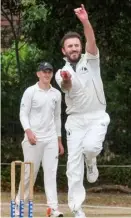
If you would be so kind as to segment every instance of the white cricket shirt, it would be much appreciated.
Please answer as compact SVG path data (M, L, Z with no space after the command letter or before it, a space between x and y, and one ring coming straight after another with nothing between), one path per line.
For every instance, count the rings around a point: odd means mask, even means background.
M20 111L20 120L24 130L29 129L30 129L34 132L36 136L38 141L40 141L46 138L49 138L56 135L57 136L61 136L61 92L51 86L51 88L47 90L40 89L38 83L36 83L36 84L26 89L21 100ZM26 133L25 136L27 138Z
M100 73L100 69L99 50L95 56L89 53L82 54L81 58L77 64L76 65L76 73L73 69L70 63L65 57L66 62L64 67L63 68L58 70L55 76L56 80L56 81L61 88L62 77L61 79L60 72L61 70L68 71L71 75L72 84L72 88L68 91L62 90L65 94L65 101L67 106L66 113L71 115L76 114L85 114L89 115L89 119L97 118L98 117L105 112L106 108L106 104L102 81Z

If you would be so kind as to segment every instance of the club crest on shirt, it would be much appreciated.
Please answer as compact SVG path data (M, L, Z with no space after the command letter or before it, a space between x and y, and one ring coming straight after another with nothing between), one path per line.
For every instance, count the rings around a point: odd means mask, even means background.
M67 130L66 132L68 137L69 136L71 135L71 130Z
M82 67L81 69L82 73L88 73L88 71L87 67Z
M25 105L24 103L21 103L21 108L26 106Z
M55 106L57 102L55 98L52 98L52 104L55 109Z
M54 97L52 100L54 104L56 103L56 99Z
M104 123L100 123L102 124L100 125L105 127L106 125Z

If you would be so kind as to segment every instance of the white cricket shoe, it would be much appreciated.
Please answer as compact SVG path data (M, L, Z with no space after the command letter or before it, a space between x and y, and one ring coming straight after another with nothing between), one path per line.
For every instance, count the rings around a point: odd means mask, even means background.
M96 159L97 158L93 159L92 163L90 165L87 160L86 162L87 172L87 179L89 183L93 183L96 182L97 178L98 180L99 172L97 168Z
M55 210L56 209L47 208L47 216L50 217L63 217L63 213L61 212L57 209Z
M20 215L20 208L19 204L15 204L15 217L19 217Z
M85 214L82 210L82 209L77 210L79 211L73 211L74 214L76 218L86 218Z

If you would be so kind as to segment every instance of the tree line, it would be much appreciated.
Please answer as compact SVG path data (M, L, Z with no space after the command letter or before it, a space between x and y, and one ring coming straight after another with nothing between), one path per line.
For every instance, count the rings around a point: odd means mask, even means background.
M60 41L64 34L70 30L79 32L82 37L84 48L84 39L83 28L73 13L73 9L80 6L81 2L84 4L89 14L89 18L95 31L96 39L100 51L101 65L101 70L107 102L107 110L111 118L111 122L109 127L108 132L104 145L104 151L99 161L103 163L109 161L116 164L130 164L131 148L131 57L131 17L130 13L131 9L131 4L130 0L125 1L119 0L107 0L103 2L99 0L85 1L74 1L64 0L60 1L56 0L34 0L10 1L4 0L1 5L2 9L2 15L9 19L10 27L10 35L13 31L13 40L11 40L9 48L2 52L2 56L1 60L2 66L1 88L2 102L2 162L9 162L13 160L22 158L20 146L20 142L23 136L23 132L19 120L19 108L20 100L24 90L29 86L33 84L37 81L35 74L38 63L43 60L47 60L53 64L55 71L62 66L63 62L60 45ZM63 94L62 103L62 132L64 144L66 148L66 139L64 125L66 118L64 96ZM18 26L14 25L12 20L14 15L19 17ZM52 85L58 88L53 77ZM6 32L3 32L1 37L5 37ZM66 156L65 159L61 162L66 162Z

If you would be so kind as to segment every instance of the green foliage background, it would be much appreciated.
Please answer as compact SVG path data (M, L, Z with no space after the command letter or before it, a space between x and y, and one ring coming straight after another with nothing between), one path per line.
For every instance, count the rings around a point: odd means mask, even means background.
M107 102L107 111L111 117L111 121L104 145L104 150L98 161L99 164L131 164L131 77L131 4L130 0L125 1L119 0L108 0L102 1L98 0L80 1L63 1L54 0L50 1L44 0L37 0L29 1L22 1L22 7L20 7L23 16L22 21L22 28L21 37L19 40L19 52L21 75L17 67L15 49L15 44L13 41L11 48L2 53L2 76L1 80L2 110L2 162L6 162L10 163L11 161L23 158L20 143L23 136L23 131L20 125L19 118L19 103L24 90L29 86L33 84L37 81L35 74L37 68L37 64L42 60L50 61L55 66L55 71L62 66L63 62L60 46L60 41L65 32L70 30L77 31L83 36L83 50L84 48L84 40L83 29L79 21L74 15L73 10L75 7L79 7L83 2L89 14L89 18L91 22L95 32L97 44L99 48L101 57L101 72L103 80ZM123 169L101 169L101 177L97 184L121 184L131 186L130 180L131 176L131 168ZM66 139L64 125L66 119L65 110L64 96L63 94L62 107L62 124L63 142L66 150ZM4 189L8 188L7 181L10 182L9 173L9 167L2 167L2 184L4 184ZM58 174L59 186L62 190L67 185L65 173L61 167ZM59 160L61 164L66 163L67 155ZM41 185L42 171L40 171L40 175L37 183ZM58 88L53 77L52 84Z

